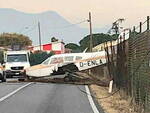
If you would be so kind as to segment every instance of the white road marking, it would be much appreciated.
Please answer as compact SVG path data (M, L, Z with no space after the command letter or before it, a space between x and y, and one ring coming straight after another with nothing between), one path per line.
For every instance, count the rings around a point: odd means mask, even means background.
M28 86L34 83L29 83L25 85L20 87L12 92L1 98L0 97L0 102L1 102L10 97L19 91Z
M91 106L94 113L99 113L99 112L93 100L89 89L87 85L85 85L85 87L88 98L89 101Z

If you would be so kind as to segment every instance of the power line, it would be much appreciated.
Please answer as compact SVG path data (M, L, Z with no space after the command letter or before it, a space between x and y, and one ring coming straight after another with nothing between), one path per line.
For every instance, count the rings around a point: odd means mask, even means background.
M38 26L36 25L35 24L32 28L22 33L25 34L34 30L36 30L34 29Z
M63 29L75 26L76 25L83 24L81 23L88 22L88 20L85 20L72 24L60 27L55 27L51 28L53 27L49 28L47 29Z
M34 28L38 25L31 26L33 25L26 25L24 26L15 32L22 34L20 33L24 33L29 32L33 30L34 30Z
M29 28L30 27L25 26L19 30L19 31L17 32L22 33L22 31Z
M76 25L78 25L88 21L89 20L85 20L72 24L60 27L52 27L54 28L50 27L52 28L48 28L44 31L51 29L63 29L75 26ZM34 30L36 30L34 29L38 26L36 25L35 24L32 28L22 33L25 34ZM28 26L28 28L29 28L29 27Z

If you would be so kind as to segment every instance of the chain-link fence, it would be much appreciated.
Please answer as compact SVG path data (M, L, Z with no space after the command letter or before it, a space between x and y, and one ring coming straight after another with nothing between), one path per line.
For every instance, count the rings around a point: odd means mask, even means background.
M147 17L147 19L144 23L140 22L140 24L138 27L134 27L132 31L128 32L127 34L125 33L117 39L116 46L108 46L106 42L106 45L105 50L107 54L107 65L109 72L109 76L114 80L116 87L120 89L120 93L122 96L127 98L130 97L132 98L132 102L136 104L135 109L137 111L140 113L150 113L150 40L149 21L149 17ZM129 38L130 39L126 40L126 35L129 34Z
M147 21L147 30L143 32L142 31L142 23L140 23L139 32L136 31L135 26L132 32L130 33L129 44L129 48L128 65L128 73L131 79L131 92L130 92L132 97L133 97L135 104L136 102L138 106L139 107L135 109L140 112L150 112L150 40L149 23L149 18ZM144 23L145 25L145 22Z

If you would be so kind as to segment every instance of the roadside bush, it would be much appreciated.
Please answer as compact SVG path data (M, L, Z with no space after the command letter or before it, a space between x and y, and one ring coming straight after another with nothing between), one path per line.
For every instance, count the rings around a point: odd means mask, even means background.
M55 54L52 52L48 53L46 52L38 51L34 53L31 53L30 56L30 62L31 66L36 65L41 63L49 57Z

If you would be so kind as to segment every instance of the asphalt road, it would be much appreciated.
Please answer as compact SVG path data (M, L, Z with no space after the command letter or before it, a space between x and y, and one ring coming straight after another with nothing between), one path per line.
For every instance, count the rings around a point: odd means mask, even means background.
M86 95L79 90L76 85L63 84L59 84L35 83L24 88L8 98L3 101L0 102L0 113L93 113L93 111L88 99ZM0 83L0 98L10 93L14 90L28 83ZM83 86L78 86L83 90L85 90L85 87Z

